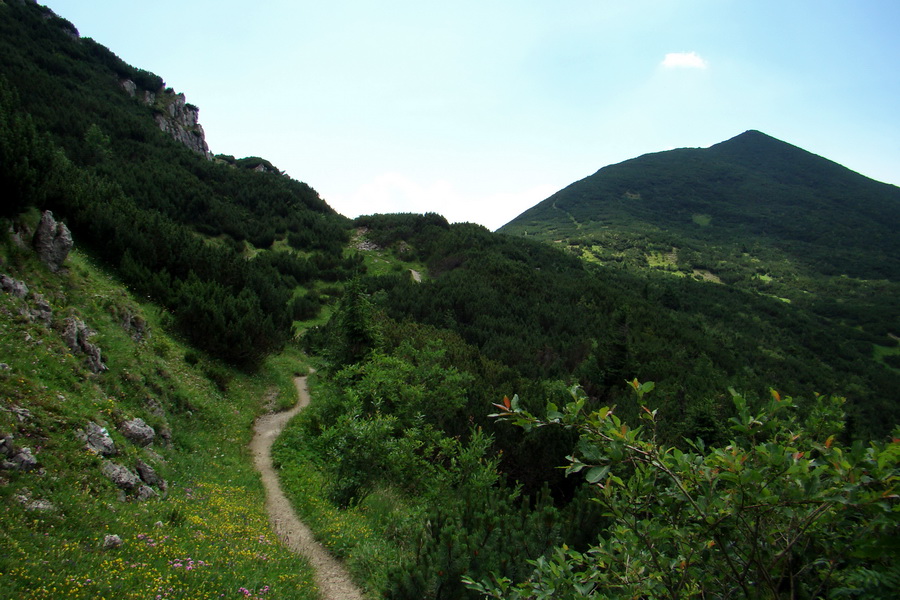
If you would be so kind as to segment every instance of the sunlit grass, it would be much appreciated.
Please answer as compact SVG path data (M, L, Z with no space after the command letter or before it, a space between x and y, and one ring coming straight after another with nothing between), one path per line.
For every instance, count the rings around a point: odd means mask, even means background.
M266 362L258 375L250 376L207 359L165 332L169 314L136 298L77 251L67 261L67 271L54 275L8 246L2 248L7 273L23 280L51 304L55 321L49 327L33 321L21 312L26 302L0 292L0 378L0 433L13 434L16 446L29 448L41 466L36 471L0 471L0 597L21 599L54 598L114 599L195 598L317 598L310 564L293 554L274 536L264 508L264 492L248 450L253 420L271 401L277 409L295 403L294 373L304 369L301 355L293 349ZM100 457L86 450L74 433L91 420L108 429L120 453L112 460L130 466L139 458L149 463L168 481L168 491L144 503L125 498L99 471ZM68 315L78 316L99 333L91 339L100 347L109 370L96 376L85 369L82 356L65 347L58 325ZM117 429L120 422L141 416L157 430L171 429L171 444L159 438L147 449L130 444ZM146 335L137 342L121 325L124 313L138 314L147 321ZM121 547L103 548L106 535L119 535ZM209 373L219 374L220 382L210 382ZM43 511L31 502L45 502Z
M874 360L895 371L900 371L897 367L890 365L885 359L890 356L900 356L900 340L895 346L885 346L874 344L873 347L873 354Z
M74 532L60 515L39 517L17 514L13 506L5 506L4 522L19 525L7 533L11 553L0 576L0 586L12 597L24 599L53 598L233 598L248 597L241 589L250 591L249 597L283 598L316 598L315 586L309 568L298 568L297 560L273 536L255 498L242 487L199 482L188 487L179 487L163 502L118 507L113 511L101 506L97 515L110 520L93 531ZM118 548L102 549L107 534L118 534L124 543ZM75 497L76 501L89 504L91 499Z

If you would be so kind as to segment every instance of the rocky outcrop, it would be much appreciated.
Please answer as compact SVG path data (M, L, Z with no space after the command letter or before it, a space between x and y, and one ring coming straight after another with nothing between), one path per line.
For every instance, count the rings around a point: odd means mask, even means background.
M32 512L56 512L56 506L46 499L37 499L28 502L25 506L25 510Z
M152 488L146 485L140 485L137 490L135 494L136 499L140 501L144 501L153 498L158 497L158 493Z
M73 246L73 241L70 230L62 223L55 220L51 211L44 211L37 229L34 234L32 243L40 258L48 267L51 271L56 272L60 269Z
M136 470L141 480L148 486L154 487L165 493L169 487L167 483L150 465L139 459L136 462Z
M101 465L101 472L119 488L127 492L136 491L140 485L142 485L140 478L133 472L127 468L121 465L105 459Z
M136 472L121 465L105 459L101 465L101 472L123 492L121 499L125 499L125 494L132 494L136 500L143 501L158 497L159 493L150 486L155 486L164 491L168 488L165 481L157 475L151 467L138 459Z
M176 94L172 89L166 89L159 100L163 110L156 114L155 119L161 130L167 133L190 149L211 159L211 155L205 139L205 135L202 127L199 123L199 108L186 102L184 94Z
M117 454L117 450L113 441L106 429L94 422L89 422L85 428L76 432L76 436L85 443L87 449L103 456L113 456Z
M31 299L32 306L27 309L27 316L33 321L37 321L48 326L51 324L53 316L52 309L49 303L45 299L42 294L32 292Z
M12 434L0 434L0 469L20 471L30 471L38 468L39 464L29 448L15 446Z
M5 274L0 274L0 289L16 298L23 299L27 296L29 290L27 286L24 282L12 278Z
M13 278L5 274L0 274L0 289L14 297L26 301L19 309L19 313L32 322L36 321L48 326L52 323L52 308L42 295L32 291L29 298L29 289L25 282Z
M126 79L119 82L121 86L133 99L136 95L137 91L137 85L131 79Z
M358 227L351 241L351 243L355 249L362 251L376 251L381 250L381 247L375 243L367 239L367 236L369 229L365 227Z
M86 356L86 363L89 369L94 373L99 373L107 370L107 366L103 363L100 348L88 341L96 332L87 327L84 322L75 317L68 317L64 323L63 337L65 342L74 353L84 353Z
M123 422L119 429L126 438L134 444L141 447L147 446L151 444L156 436L155 431L152 427L148 425L140 418L135 419Z
M125 330L135 342L140 342L148 336L148 326L146 320L139 315L126 311L121 317L121 322L122 326Z
M186 102L184 94L175 92L170 88L161 87L156 90L141 89L132 79L123 79L118 82L127 95L152 108L156 111L154 118L160 129L195 152L204 155L209 161L213 158L205 139L205 134L202 127L199 123L199 108Z
M22 488L14 497L16 501L22 505L27 511L34 512L56 512L56 507L52 503L45 499L33 499L31 490L27 488Z

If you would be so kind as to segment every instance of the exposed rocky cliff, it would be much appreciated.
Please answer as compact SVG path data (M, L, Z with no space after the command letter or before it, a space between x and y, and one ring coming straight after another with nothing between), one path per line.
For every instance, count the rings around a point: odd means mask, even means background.
M155 113L154 117L161 130L167 133L190 149L211 159L212 157L205 139L205 134L202 127L199 123L199 108L194 105L187 103L184 94L175 92L172 88L161 88L155 91L140 89L134 81L127 79L119 82L123 89L132 97L153 108Z

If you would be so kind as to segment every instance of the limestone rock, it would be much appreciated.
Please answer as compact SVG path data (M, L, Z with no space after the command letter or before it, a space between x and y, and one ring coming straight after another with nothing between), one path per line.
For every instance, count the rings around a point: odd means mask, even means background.
M32 241L34 247L40 258L48 267L51 271L56 272L60 269L74 243L69 229L62 223L55 220L51 211L44 211Z
M12 469L14 470L25 471L37 469L39 465L37 460L33 455L30 448L25 447L19 449L11 458L9 462L13 464Z
M2 434L0 437L0 469L20 471L27 471L37 469L40 464L33 455L31 449L26 447L22 448L18 447L14 444L14 437L10 434Z
M155 116L156 121L161 130L165 132L192 150L209 158L211 157L203 129L199 122L199 110L195 105L187 104L183 94L176 94L172 89L166 89L161 99L165 106L164 110Z
M138 476L130 470L123 466L108 460L102 463L101 468L101 472L119 488L128 492L136 490L142 484Z
M16 450L14 443L14 439L12 434L0 434L0 456L7 458L13 456Z
M51 306L45 299L42 294L32 292L31 297L32 303L32 307L28 309L28 315L31 320L40 322L48 326L51 324L53 315Z
M88 341L91 336L95 335L95 332L86 326L84 322L75 317L68 317L64 323L63 337L65 342L72 351L86 354L86 362L89 369L96 374L107 370L107 366L103 363L100 348Z
M140 316L127 312L122 317L122 326L135 342L139 342L143 340L147 334L147 321Z
M27 296L29 290L27 286L24 282L14 279L5 274L0 274L0 289L18 298L23 299Z
M149 486L155 487L164 492L167 490L167 483L163 478L159 476L153 468L142 460L138 459L136 463L136 469L141 480Z
M38 499L28 502L25 506L25 510L33 512L52 512L56 510L56 506L47 500L43 499Z
M109 435L106 429L91 421L84 430L80 430L75 434L85 443L88 450L95 452L103 456L112 456L117 454L117 450L113 441Z
M135 496L137 500L141 501L145 501L154 498L158 497L158 493L150 487L142 484L137 489Z
M123 541L120 536L114 534L110 534L105 536L102 546L105 550L118 548L123 545Z
M142 418L136 418L132 420L123 422L119 428L123 435L133 443L141 447L146 446L152 443L155 437L155 430L144 422Z
M32 413L27 409L23 407L16 405L11 405L6 411L14 414L17 418L19 422L23 423L31 419Z
M119 82L121 86L132 98L136 95L137 88L136 84L131 79L126 79Z

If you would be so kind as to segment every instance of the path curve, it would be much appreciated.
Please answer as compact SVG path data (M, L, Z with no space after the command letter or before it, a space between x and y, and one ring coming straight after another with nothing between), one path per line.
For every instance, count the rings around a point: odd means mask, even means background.
M310 529L299 520L282 490L276 473L272 466L271 449L273 443L289 420L309 404L309 397L306 377L296 377L295 383L298 394L298 403L289 411L267 414L258 418L254 426L254 436L250 446L256 468L260 472L266 493L266 508L274 531L291 550L306 557L314 568L316 581L322 600L364 600L364 596L353 583L345 568L320 544L316 541Z

